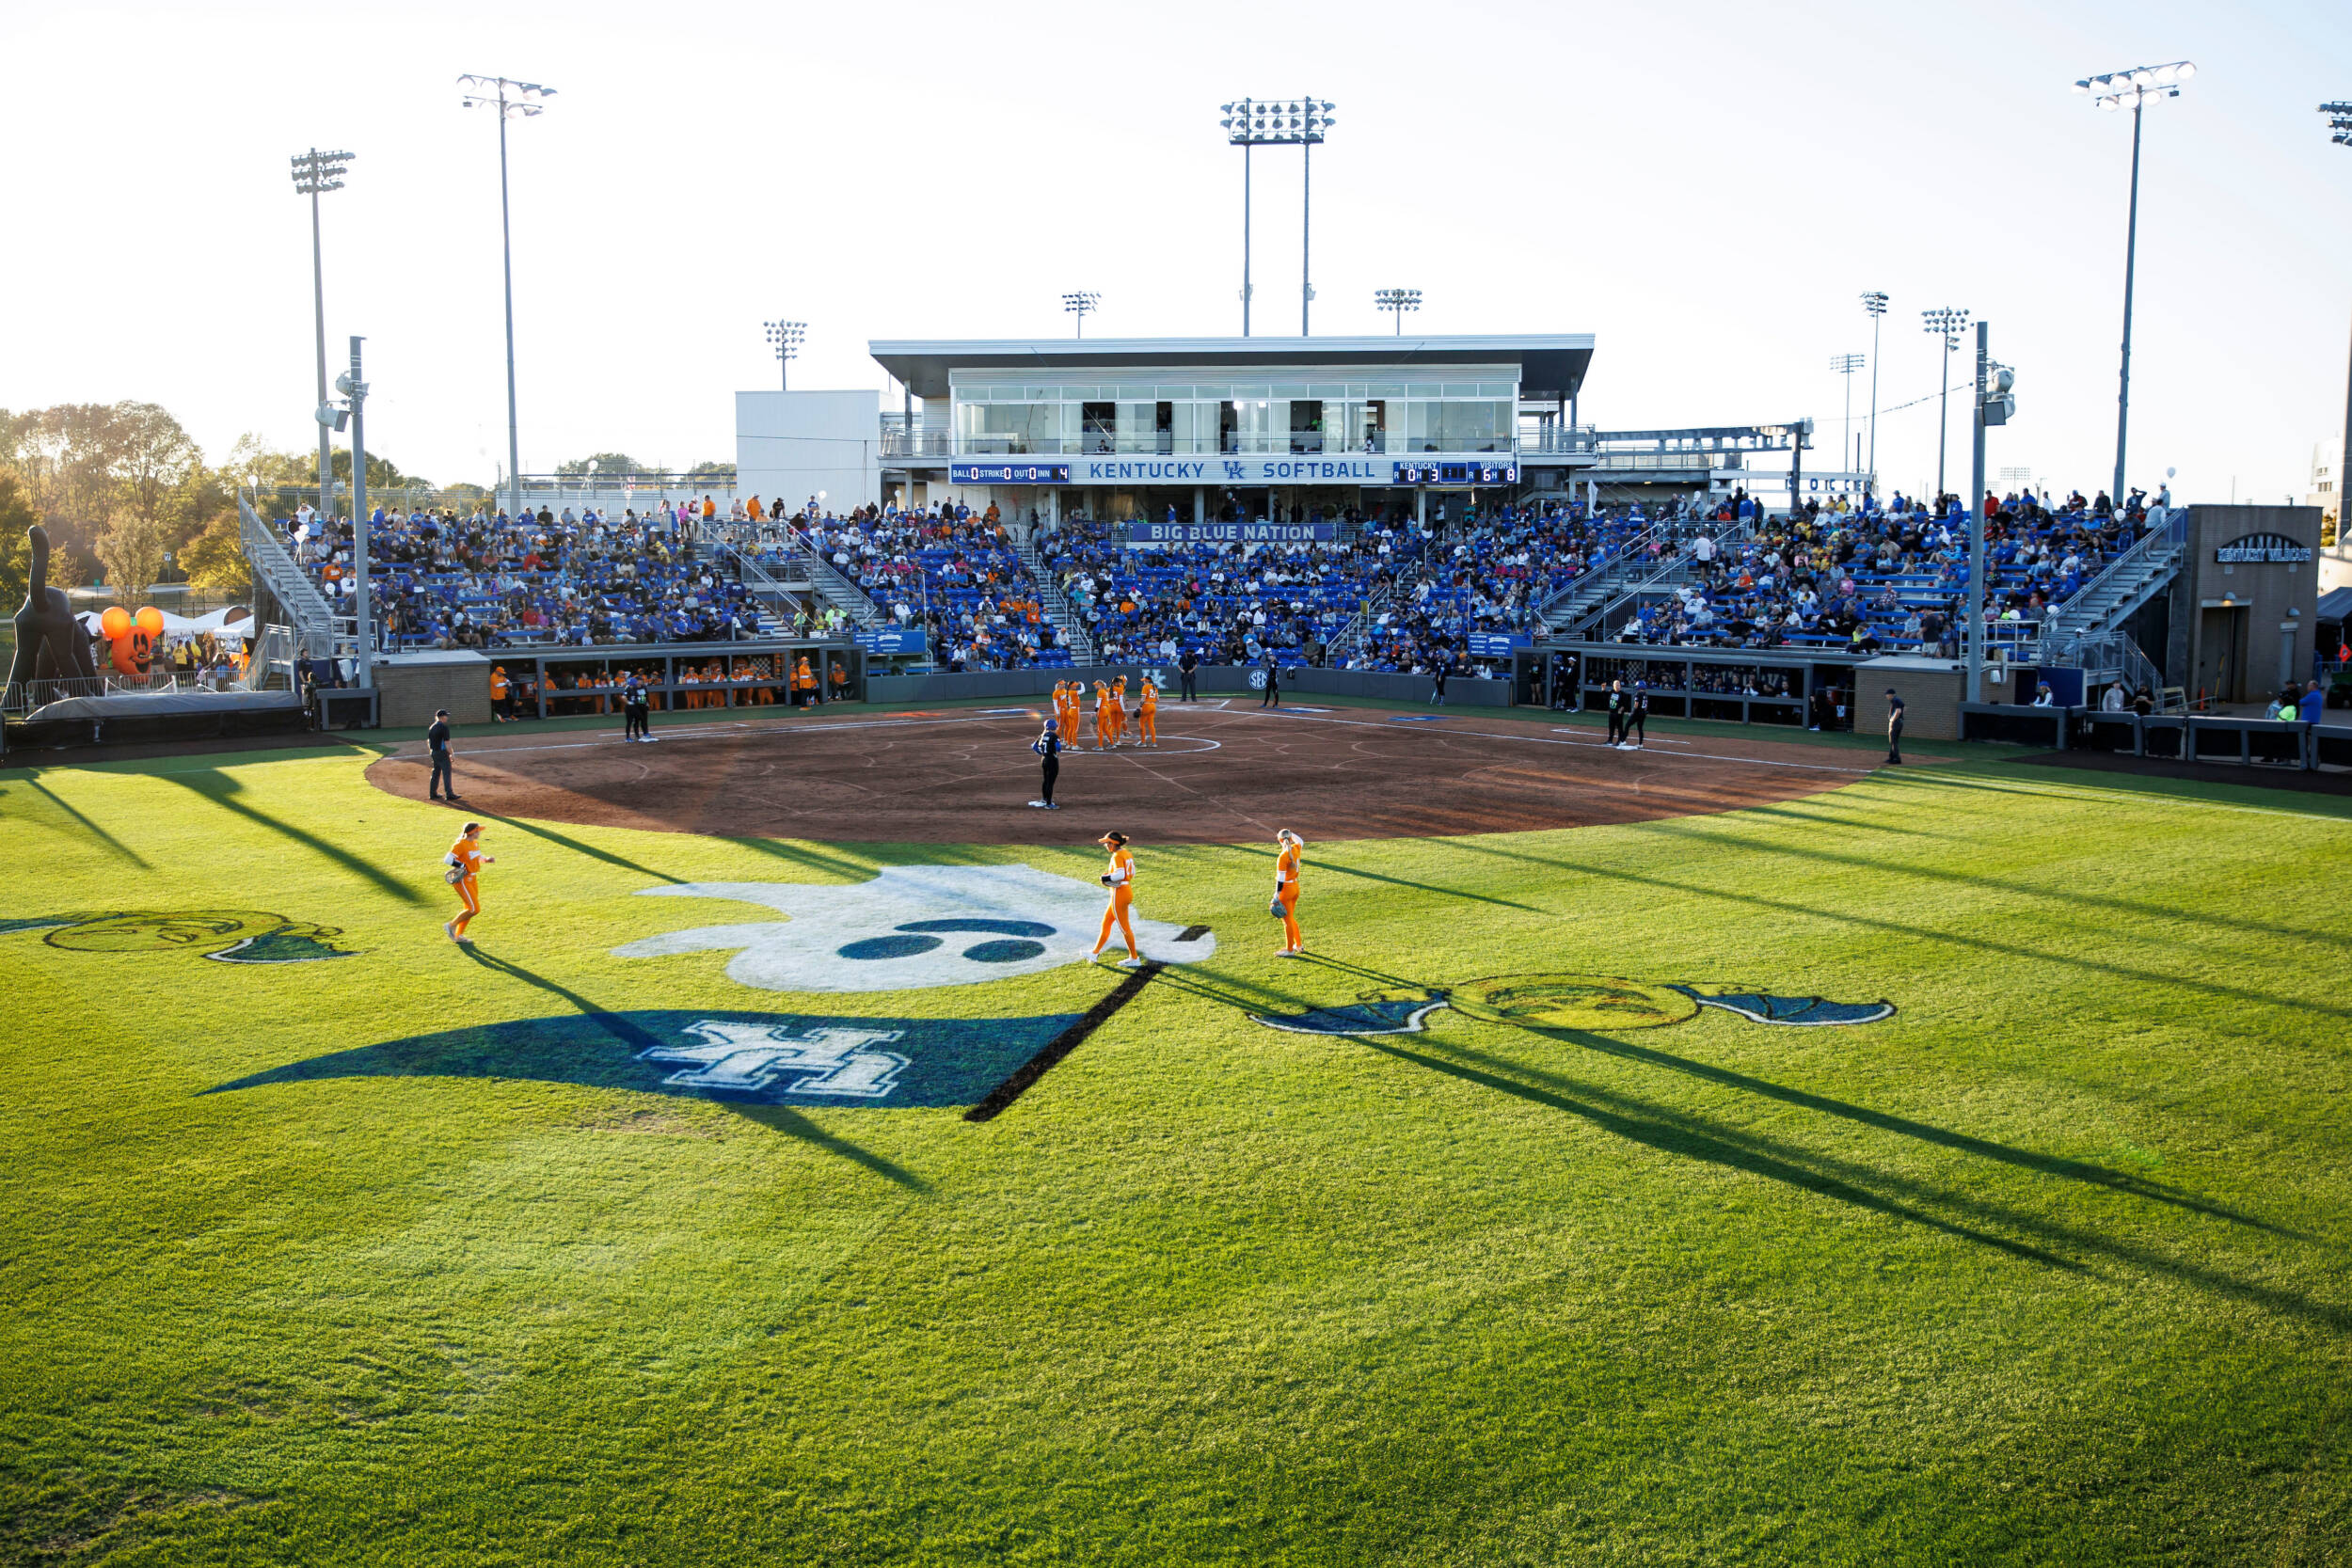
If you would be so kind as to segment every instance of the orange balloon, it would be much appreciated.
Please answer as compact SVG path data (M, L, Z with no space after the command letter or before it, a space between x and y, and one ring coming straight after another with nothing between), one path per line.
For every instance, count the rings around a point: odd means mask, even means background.
M101 630L109 641L118 640L125 636L134 625L133 617L128 610L116 605L105 610L101 616Z
M162 635L165 629L164 614L157 607L151 606L142 608L136 612L135 623L151 639Z

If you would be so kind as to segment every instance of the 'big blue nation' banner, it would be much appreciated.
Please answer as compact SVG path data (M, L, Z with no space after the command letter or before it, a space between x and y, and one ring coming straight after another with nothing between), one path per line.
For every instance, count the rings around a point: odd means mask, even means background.
M1330 543L1338 540L1338 524L1327 522L1302 524L1232 523L1188 524L1137 521L1125 525L1121 541L1128 546L1239 543Z

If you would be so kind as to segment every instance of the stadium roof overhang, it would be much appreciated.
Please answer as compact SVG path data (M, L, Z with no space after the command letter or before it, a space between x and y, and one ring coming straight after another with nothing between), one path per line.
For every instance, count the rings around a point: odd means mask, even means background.
M1526 398L1566 398L1579 392L1596 341L1590 333L1530 336L1251 338L959 341L874 341L868 350L889 373L925 400L948 396L950 370L1093 371L1150 367L1280 365L1291 367L1518 365L1521 395Z

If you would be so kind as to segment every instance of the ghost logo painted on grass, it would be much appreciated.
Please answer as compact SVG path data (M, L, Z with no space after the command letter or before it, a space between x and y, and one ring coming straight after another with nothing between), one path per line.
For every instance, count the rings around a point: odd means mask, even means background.
M890 866L866 882L846 885L771 883L692 883L646 889L641 895L725 899L764 906L787 919L700 927L646 938L612 950L622 958L654 958L734 949L725 974L739 984L770 991L840 992L930 989L1034 974L1087 958L1098 929L1104 898L1100 887L1021 864L983 866ZM1200 960L1215 953L1215 938L1204 932L1182 942L1184 927L1137 916L1133 921L1145 958L1171 963Z
M749 1104L898 1108L965 1106L976 1102L1076 1022L1077 1014L1029 1018L924 1020L696 1010L648 1010L564 1015L459 1028L310 1058L218 1085L215 1093L311 1081L382 1076L524 1079Z
M110 914L0 919L0 933L43 931L45 944L66 951L112 954L195 953L214 961L241 964L291 964L356 956L352 950L335 944L342 928L293 921L274 912L231 909L159 911L121 911Z
M1250 1014L1255 1022L1288 1032L1346 1036L1420 1033L1429 1013L1447 1006L1474 1019L1534 1030L1572 1030L1605 1033L1679 1024L1712 1007L1755 1022L1806 1027L1865 1024L1893 1016L1892 1002L1839 1003L1816 995L1786 995L1738 988L1650 982L1601 975L1538 974L1490 977L1445 988L1398 987L1365 992L1350 1003L1288 1014Z

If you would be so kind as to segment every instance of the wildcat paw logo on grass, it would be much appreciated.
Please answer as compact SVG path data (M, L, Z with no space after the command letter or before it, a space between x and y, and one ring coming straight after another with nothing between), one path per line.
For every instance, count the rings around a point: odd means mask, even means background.
M1892 1002L1841 1003L1812 995L1781 995L1749 990L1637 981L1619 977L1564 974L1539 974L1483 978L1454 987L1393 987L1363 993L1354 1003L1285 1014L1249 1014L1254 1022L1290 1032L1341 1036L1421 1033L1429 1013L1448 1006L1473 1019L1534 1030L1614 1032L1683 1023L1707 1007L1724 1010L1757 1023L1806 1027L1864 1024L1893 1016Z
M735 900L780 911L786 919L701 927L646 938L612 950L621 958L660 958L704 951L736 950L724 973L738 984L765 990L835 992L927 989L1031 974L1087 958L1098 930L1105 896L1101 887L1020 863L982 866L888 865L866 882L843 885L759 882L682 884L644 890L643 896ZM1144 958L1168 964L1205 959L1216 950L1213 934L1136 915L1132 921Z
M713 1100L742 1104L899 1108L973 1105L1069 1027L1080 1015L983 1019L886 1019L697 1010L647 1010L563 1015L461 1028L322 1055L217 1085L215 1093L311 1081L386 1076L520 1079Z
M44 931L44 943L67 951L110 954L197 953L209 959L235 964L290 964L357 956L332 941L342 934L340 928L292 921L274 911L216 909L165 911L125 911L109 914L0 919L0 933Z

